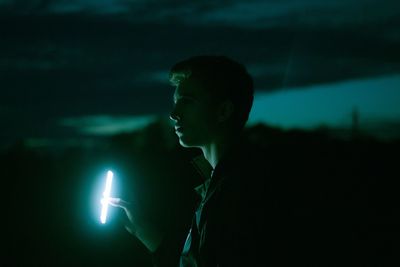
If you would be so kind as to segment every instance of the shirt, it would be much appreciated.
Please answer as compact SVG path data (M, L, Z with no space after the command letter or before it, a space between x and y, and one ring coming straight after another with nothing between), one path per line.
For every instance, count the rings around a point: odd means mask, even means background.
M187 236L180 258L180 267L199 266L205 266L209 267L218 266L242 266L249 263L255 239L254 228L250 230L249 226L257 221L250 218L257 214L262 218L262 211L258 211L254 214L254 207L249 206L251 198L249 195L250 187L254 188L254 183L249 178L250 174L248 161L242 158L249 158L248 150L244 150L242 146L231 148L217 165L210 178L206 179L204 183L195 189L200 196L201 200L195 212L190 230ZM253 196L261 197L260 193ZM263 221L260 217L258 222Z

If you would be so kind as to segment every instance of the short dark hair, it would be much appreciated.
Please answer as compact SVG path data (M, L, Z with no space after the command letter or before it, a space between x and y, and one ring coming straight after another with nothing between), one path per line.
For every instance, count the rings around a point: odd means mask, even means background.
M253 102L254 89L253 86L253 79L247 71L245 66L225 56L204 55L192 57L177 63L170 69L169 79L172 85L177 86L181 82L189 77L195 79L203 87L210 92L217 101L231 100L234 106L233 121L233 126L242 129L247 121Z

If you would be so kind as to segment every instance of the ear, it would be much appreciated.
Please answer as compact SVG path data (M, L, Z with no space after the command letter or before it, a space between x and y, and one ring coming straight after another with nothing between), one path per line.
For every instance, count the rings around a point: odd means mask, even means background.
M223 102L222 102L219 107L218 110L218 121L219 123L227 121L232 115L234 110L234 106L232 102L233 101L227 100Z

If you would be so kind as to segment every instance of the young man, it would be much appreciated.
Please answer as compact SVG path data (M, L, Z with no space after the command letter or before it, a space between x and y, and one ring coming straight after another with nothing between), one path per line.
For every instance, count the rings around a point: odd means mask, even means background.
M231 178L229 172L233 166L231 157L235 156L240 145L242 130L247 120L253 101L253 81L244 66L226 57L210 56L201 56L188 59L175 65L172 69L170 75L170 81L175 86L174 101L175 105L171 115L180 144L184 147L196 147L201 149L204 157L212 167L211 177L207 179L203 186L199 187L202 199L196 211L191 228L185 243L180 260L180 266L231 266L238 263L234 253L244 253L242 246L247 246L250 244L238 244L240 236L232 232L226 224L236 225L238 221L232 222L234 214L224 214L228 210L238 208L237 202L240 192L228 192L236 195L232 198L224 188L228 182L223 179ZM240 248L241 251L234 251Z
M179 266L252 266L252 264L260 264L258 257L262 240L260 232L264 224L260 198L262 196L260 179L255 179L256 171L251 167L252 155L242 143L242 131L247 120L253 103L253 81L243 65L224 56L196 56L178 63L171 68L170 81L175 88L173 97L174 107L170 116L180 143L184 147L200 148L209 168L201 173L206 176L204 184L196 188L201 198L179 260ZM134 216L133 208L127 203L119 199L112 199L110 204L124 208L131 223L128 230L142 241L152 254L156 265L164 266L163 260L168 243L163 234L159 233Z
M226 151L236 143L247 120L253 101L253 84L252 79L243 66L225 57L200 56L188 59L175 65L172 69L170 75L170 81L175 87L174 100L175 106L170 117L174 121L176 133L178 135L180 144L185 147L197 147L201 149L204 156L214 169Z

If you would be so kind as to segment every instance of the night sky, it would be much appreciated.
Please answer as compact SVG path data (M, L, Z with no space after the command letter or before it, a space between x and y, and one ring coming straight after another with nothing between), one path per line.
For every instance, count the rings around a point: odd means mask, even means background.
M400 2L396 0L332 0L272 1L250 0L245 1L121 0L1 0L0 5L0 98L1 148L20 140L28 140L32 146L44 146L86 137L109 135L140 128L157 118L167 118L172 102L172 89L167 82L168 70L177 61L199 54L220 54L229 56L245 64L255 80L255 101L248 125L261 122L284 128L310 128L319 127L350 128L353 113L358 112L361 129L379 137L400 137Z

